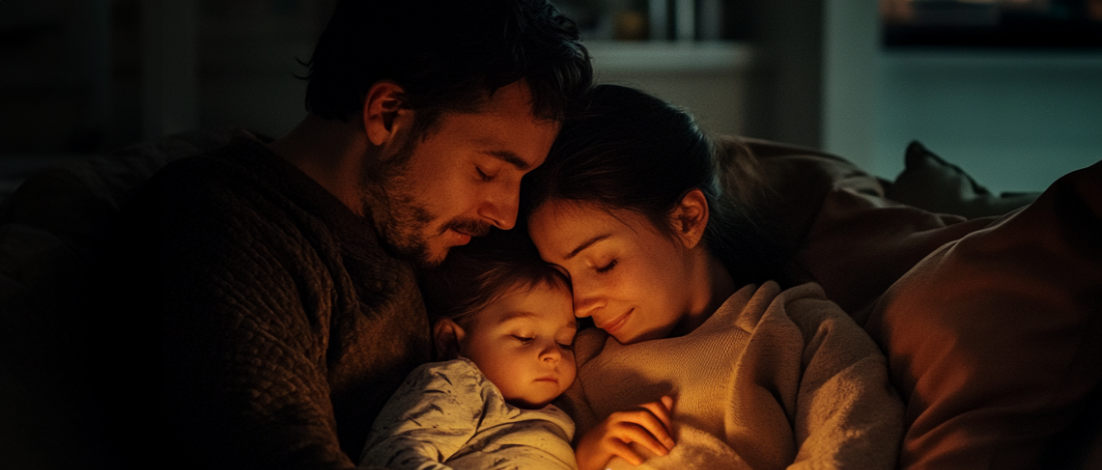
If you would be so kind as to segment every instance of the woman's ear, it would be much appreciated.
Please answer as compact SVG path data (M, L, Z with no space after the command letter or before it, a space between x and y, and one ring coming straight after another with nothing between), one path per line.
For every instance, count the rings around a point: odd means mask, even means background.
M686 193L675 207L671 210L671 223L678 238L686 248L691 249L697 246L701 241L709 219L709 208L706 197L700 189L694 188Z
M451 319L445 318L437 321L434 325L433 329L434 351L436 361L442 361L455 359L459 356L460 350L459 345L465 334L462 328Z
M404 89L395 83L386 80L377 82L368 90L363 103L362 116L365 131L370 142L377 146L382 146L391 141L402 126L397 124L404 118L408 118L411 112L406 106Z

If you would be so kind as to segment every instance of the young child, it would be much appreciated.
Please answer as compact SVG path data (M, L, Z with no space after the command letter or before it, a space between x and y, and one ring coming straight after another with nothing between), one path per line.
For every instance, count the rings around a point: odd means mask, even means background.
M429 317L434 320L433 334L437 360L415 369L387 403L373 425L361 459L360 468L384 467L390 469L577 469L571 444L575 425L569 416L550 403L573 383L576 371L572 346L576 330L570 290L563 276L542 261L524 237L498 232L464 247L454 248L443 264L422 277L422 288Z

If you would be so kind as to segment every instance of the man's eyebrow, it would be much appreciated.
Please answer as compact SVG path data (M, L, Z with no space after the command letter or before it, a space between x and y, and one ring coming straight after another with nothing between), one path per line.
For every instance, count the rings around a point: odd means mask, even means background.
M519 170L524 171L528 170L531 166L530 164L511 151L502 150L486 151L486 153L491 156L513 165Z
M567 260L571 259L590 246L599 241L609 237L609 234L602 234L593 237L583 242L578 246L563 257Z

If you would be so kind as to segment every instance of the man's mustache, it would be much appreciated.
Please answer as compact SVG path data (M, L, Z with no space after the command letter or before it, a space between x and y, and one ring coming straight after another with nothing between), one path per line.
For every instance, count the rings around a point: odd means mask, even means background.
M450 229L476 237L484 236L488 234L491 228L490 224L483 221L475 220L456 220L446 225L445 230Z

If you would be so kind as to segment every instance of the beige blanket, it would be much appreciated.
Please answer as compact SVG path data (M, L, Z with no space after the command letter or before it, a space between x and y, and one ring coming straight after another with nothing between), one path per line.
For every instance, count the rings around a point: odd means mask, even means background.
M575 345L579 366L578 380L559 404L574 416L580 436L613 412L629 409L669 394L675 399L672 413L675 448L669 455L648 460L642 468L894 468L903 429L903 404L889 384L885 359L868 335L832 302L827 301L819 285L809 284L783 291L771 281L760 287L749 285L732 295L707 322L686 336L623 345L595 328L581 332Z

